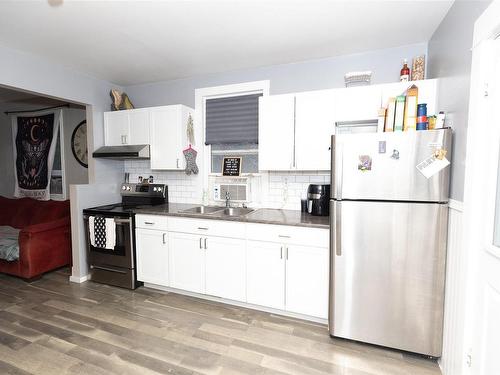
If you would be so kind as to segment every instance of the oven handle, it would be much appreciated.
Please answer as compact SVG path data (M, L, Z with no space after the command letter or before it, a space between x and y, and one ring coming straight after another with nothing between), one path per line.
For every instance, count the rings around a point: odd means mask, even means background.
M111 268L99 266L91 265L90 268L93 269L98 269L113 272L122 274L126 274L127 272Z

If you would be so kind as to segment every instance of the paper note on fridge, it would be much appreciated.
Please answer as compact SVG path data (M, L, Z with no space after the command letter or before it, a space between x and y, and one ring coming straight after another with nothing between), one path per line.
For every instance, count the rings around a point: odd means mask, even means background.
M429 178L448 166L450 163L448 159L444 157L441 159L436 158L434 154L433 154L417 165L416 168L427 178Z

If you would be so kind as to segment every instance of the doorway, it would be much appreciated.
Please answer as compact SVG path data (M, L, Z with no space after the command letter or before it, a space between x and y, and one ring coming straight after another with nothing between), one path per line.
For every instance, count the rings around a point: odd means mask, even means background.
M500 374L500 361L497 356L500 345L500 163L500 132L499 119L500 93L500 38L493 38L500 25L492 25L491 33L481 41L476 38L476 44L473 50L473 58L470 119L468 133L464 211L465 246L468 251L467 298L468 303L464 373L478 375ZM487 21L498 20L498 17L488 19L482 18ZM479 27L476 23L476 34ZM481 24L481 17L477 23Z
M89 182L87 147L86 110L84 106L12 89L0 87L0 196L11 198L23 196L15 191L19 172L16 166L17 147L13 133L13 122L17 122L17 118L26 118L47 113L56 112L59 120L54 125L54 130L57 125L57 133L54 137L55 149L51 170L47 178L50 200L69 200L69 185L74 184L85 184Z

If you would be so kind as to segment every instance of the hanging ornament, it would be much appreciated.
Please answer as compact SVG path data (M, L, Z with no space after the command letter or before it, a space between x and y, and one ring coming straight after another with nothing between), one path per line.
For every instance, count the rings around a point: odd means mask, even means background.
M188 148L184 150L182 150L186 160L186 164L185 173L188 175L194 174L198 174L199 170L197 165L196 162L197 151L191 147L191 143Z
M194 137L194 125L193 120L191 114L189 114L188 117L186 128L188 143L193 144L195 144Z

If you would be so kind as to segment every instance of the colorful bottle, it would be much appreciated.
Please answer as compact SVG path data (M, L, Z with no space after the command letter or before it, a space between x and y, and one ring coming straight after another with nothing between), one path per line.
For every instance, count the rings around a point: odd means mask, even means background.
M403 66L400 72L400 81L403 82L408 82L410 79L410 70L407 64L407 59L404 59Z

